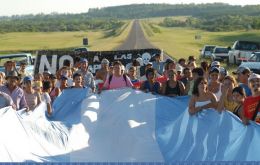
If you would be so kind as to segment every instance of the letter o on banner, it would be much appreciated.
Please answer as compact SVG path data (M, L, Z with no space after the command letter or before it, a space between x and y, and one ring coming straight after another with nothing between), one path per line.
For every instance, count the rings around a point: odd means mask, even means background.
M74 65L74 61L72 57L69 55L65 55L61 57L60 56L59 63L59 70L62 66L63 68L63 64L65 60L69 60L72 65Z

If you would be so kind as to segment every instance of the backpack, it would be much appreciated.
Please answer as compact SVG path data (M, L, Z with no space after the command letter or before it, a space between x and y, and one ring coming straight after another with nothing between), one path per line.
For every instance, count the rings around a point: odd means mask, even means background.
M123 77L125 81L127 87L127 81L126 74L123 74ZM108 80L109 85L110 85L113 75L109 75L109 82Z

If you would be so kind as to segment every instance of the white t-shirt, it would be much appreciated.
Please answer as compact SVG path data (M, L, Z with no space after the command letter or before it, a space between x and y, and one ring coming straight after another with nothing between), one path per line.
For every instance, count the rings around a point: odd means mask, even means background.
M42 94L42 98L41 99L46 103L51 103L51 99L48 93L46 92L45 92Z

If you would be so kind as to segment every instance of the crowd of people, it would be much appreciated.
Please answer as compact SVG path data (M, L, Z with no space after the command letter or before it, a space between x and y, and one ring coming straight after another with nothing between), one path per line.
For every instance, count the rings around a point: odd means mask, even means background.
M182 58L177 61L169 59L163 62L160 54L156 54L153 62L149 62L143 66L140 65L140 59L134 59L130 65L125 66L119 61L110 61L104 58L101 62L101 68L93 75L88 68L88 59L76 57L73 65L68 61L65 60L63 66L55 74L45 71L42 73L38 73L33 76L25 72L26 64L21 65L19 69L12 66L12 61L7 61L5 67L5 72L0 72L0 108L11 106L17 110L25 108L28 112L33 111L43 100L47 105L48 110L47 114L52 115L52 103L61 93L64 90L72 88L88 88L94 93L100 93L104 90L123 88L128 87L155 94L171 97L190 95L189 108L190 115L194 115L203 110L209 108L213 108L220 112L225 110L230 111L239 117L244 124L248 124L250 120L256 120L259 118L260 90L260 75L251 72L250 68L244 67L238 67L236 71L231 74L217 61L210 63L203 61L198 65L194 56L190 56L187 60ZM246 117L244 113L244 103L246 99L251 97L258 98L256 109L257 114L250 118Z

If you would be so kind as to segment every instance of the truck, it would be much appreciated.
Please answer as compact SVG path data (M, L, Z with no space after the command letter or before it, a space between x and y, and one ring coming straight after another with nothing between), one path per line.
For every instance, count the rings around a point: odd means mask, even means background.
M238 40L237 42L236 40L228 53L228 64L233 64L237 65L241 64L242 61L244 61L248 60L251 56L252 53L260 50L260 42L250 41L242 41Z
M22 62L27 64L26 71L32 75L33 75L34 71L34 59L30 53L19 53L15 54L12 54L0 55L0 71L5 72L5 66L4 66L7 61L11 61L15 62L16 69L19 69Z

